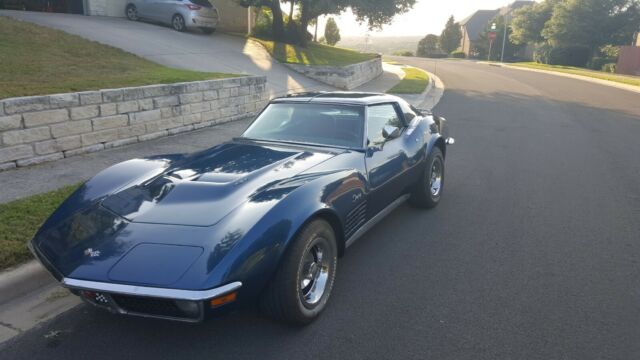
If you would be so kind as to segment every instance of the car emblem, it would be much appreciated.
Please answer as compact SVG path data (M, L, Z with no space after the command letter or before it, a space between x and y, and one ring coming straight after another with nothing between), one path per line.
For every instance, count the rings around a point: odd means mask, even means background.
M354 203L358 201L362 198L362 194L360 193L358 194L354 194L352 198Z
M102 253L98 250L94 250L91 248L89 248L84 251L84 255L93 258L99 257L101 254Z

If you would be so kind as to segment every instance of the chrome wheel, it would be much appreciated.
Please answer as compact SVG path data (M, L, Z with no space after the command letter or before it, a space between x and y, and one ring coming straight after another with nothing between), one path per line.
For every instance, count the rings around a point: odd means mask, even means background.
M127 9L126 14L128 19L132 21L137 21L138 19L137 8L134 6L129 6Z
M175 15L177 16L174 16L172 24L173 24L173 28L178 31L183 31L185 27L185 22L183 17L179 15Z
M331 261L332 257L326 245L327 240L318 237L307 250L303 257L302 261L300 265L298 274L299 284L299 295L305 306L312 307L318 304L322 298L325 292L330 274Z
M439 196L442 188L443 174L443 165L441 159L435 159L432 166L430 180L429 185L430 191L432 196L435 197Z

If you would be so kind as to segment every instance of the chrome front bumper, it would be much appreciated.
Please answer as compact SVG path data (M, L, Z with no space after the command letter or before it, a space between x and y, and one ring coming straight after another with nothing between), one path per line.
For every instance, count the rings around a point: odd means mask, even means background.
M94 306L119 314L186 322L201 322L204 318L207 300L226 295L237 290L242 286L242 282L234 282L221 287L201 291L161 288L128 285L88 281L68 278L62 279L62 285L78 294L84 301ZM183 309L183 305L191 307L189 311Z

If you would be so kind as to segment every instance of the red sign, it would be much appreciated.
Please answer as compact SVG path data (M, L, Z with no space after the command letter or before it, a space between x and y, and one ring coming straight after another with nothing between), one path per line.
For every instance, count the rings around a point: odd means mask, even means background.
M497 33L492 31L488 33L488 39L491 41L495 41L497 38Z

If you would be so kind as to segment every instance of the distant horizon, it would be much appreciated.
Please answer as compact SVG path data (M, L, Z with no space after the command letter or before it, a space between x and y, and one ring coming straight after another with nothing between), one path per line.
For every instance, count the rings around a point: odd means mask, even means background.
M446 2L430 0L418 0L414 8L407 13L395 17L393 23L383 27L382 31L368 31L367 26L358 24L353 14L349 11L335 17L343 37L363 37L368 33L373 37L424 36L428 34L440 34L451 14L459 21L471 15L477 10L486 9L497 9L511 4L515 0L482 0L471 2L467 0L450 0ZM324 24L326 17L321 21L320 34L324 32Z

